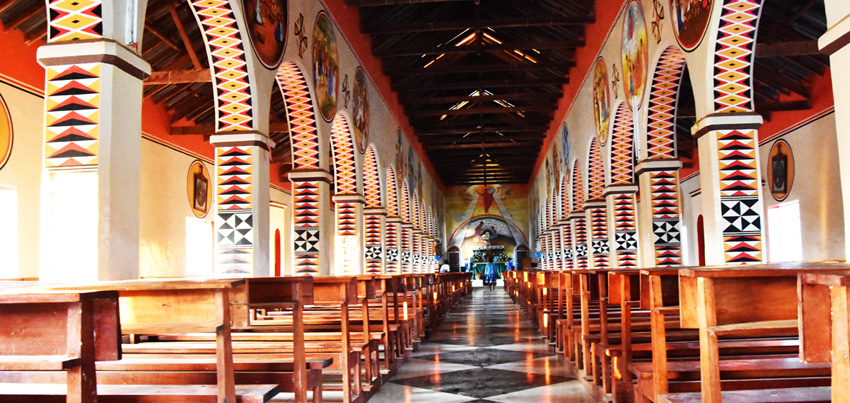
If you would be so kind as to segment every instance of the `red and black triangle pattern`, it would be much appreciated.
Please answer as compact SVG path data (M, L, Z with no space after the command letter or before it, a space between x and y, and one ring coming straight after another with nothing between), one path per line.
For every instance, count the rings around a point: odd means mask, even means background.
M399 210L397 192L397 184L395 172L392 167L388 167L386 175L387 203L387 213L388 217L399 217Z
M650 94L648 113L647 153L649 159L671 158L676 159L675 140L675 111L679 87L684 69L685 63L684 55L678 47L670 46L661 55L655 73Z
M306 82L300 69L293 62L283 62L276 73L277 83L282 92L287 111L287 117L289 123L293 157L293 169L319 169L319 157L318 134L311 96Z
M574 255L572 245L573 242L572 237L572 222L566 221L560 228L561 233L563 248L563 256L564 262L563 266L565 270L570 270L574 268Z
M607 210L604 206L597 208L593 208L589 209L591 222L590 237L592 242L593 266L594 269L603 269L609 267L609 242L608 231Z
M571 211L570 200L570 193L569 180L566 176L561 180L560 193L560 213L558 218L560 222L564 222L567 220L568 216Z
M366 238L365 236L367 254L366 259L366 265L367 273L372 274L381 274L382 268L381 240L382 236L381 215L369 214L365 216L365 222Z
M399 224L396 222L390 222L388 221L386 225L386 236L385 243L387 252L386 267L386 274L394 274L399 273L400 270L398 256L398 246Z
M313 275L319 272L319 241L320 237L319 196L319 182L310 181L293 182L294 230L300 241L296 240L295 259L296 275Z
M420 262L421 244L420 235L415 231L411 231L411 255L412 273L421 273L421 268Z
M574 231L575 259L576 259L575 267L578 269L588 269L587 240L587 236L586 221L584 217L578 217L571 220Z
M409 227L402 226L401 229L400 244L401 268L401 273L408 274L406 273L411 273L411 263L409 257L411 252L412 232Z
M337 229L337 234L341 236L355 236L357 233L356 229L357 227L357 209L355 203L336 203Z
M98 166L101 71L101 63L74 65L52 66L46 67L45 132L45 168L55 168L93 166Z
M680 233L679 186L678 169L667 170L650 172L650 193L652 209L652 217L654 238L655 264L659 267L677 267L682 265Z
M219 210L250 210L252 206L252 161L252 146L240 146L236 147L216 147L217 205Z
M753 110L751 88L751 72L758 20L761 8L761 0L725 0L722 8L715 52L714 77L714 102L715 112L748 112Z
M399 215L403 223L407 224L411 224L411 216L410 195L407 183L402 179L400 188L400 192L398 196L398 203Z
M98 0L50 0L47 5L49 18L48 25L48 43L66 41L103 38L102 1Z
M614 214L615 234L617 261L617 267L624 268L637 268L637 253L638 247L636 233L635 195L632 193L624 193L614 195Z
M723 230L725 257L726 262L732 264L752 264L761 263L763 259L761 230L762 210L759 192L758 169L756 155L757 139L756 130L726 130L717 132L719 160L721 214L726 224Z

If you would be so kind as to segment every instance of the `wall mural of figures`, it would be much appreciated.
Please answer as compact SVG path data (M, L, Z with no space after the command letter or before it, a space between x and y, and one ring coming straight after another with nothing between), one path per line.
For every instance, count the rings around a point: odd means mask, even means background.
M260 61L267 69L276 69L281 62L287 38L287 0L243 0L242 3L251 42Z
M607 138L610 125L610 95L608 85L608 76L605 61L601 57L596 60L593 76L593 107L597 136L603 145Z
M369 107L367 92L368 87L365 72L362 67L357 67L354 78L353 99L353 131L357 148L360 153L364 153L368 144L368 137Z
M336 42L335 29L327 13L323 11L318 14L313 32L312 46L313 82L317 97L318 106L323 117L329 123L335 115L337 107L337 98L339 83L339 59Z
M623 24L621 54L622 62L624 94L630 106L635 109L640 107L643 98L648 68L648 54L647 31L642 9L639 1L632 0L626 10L625 20Z
M13 134L13 127L10 113L5 101L1 95L0 97L0 170L7 163L11 155L14 137Z
M701 42L708 27L714 0L670 0L671 20L677 40L683 49L690 52L697 48Z

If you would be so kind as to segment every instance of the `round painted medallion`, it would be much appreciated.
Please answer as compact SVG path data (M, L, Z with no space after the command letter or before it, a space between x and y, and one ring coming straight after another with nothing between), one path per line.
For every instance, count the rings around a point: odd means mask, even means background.
M629 105L633 108L639 108L644 94L648 65L648 47L646 26L640 2L636 0L632 0L626 9L625 18L623 25L621 53L622 61L623 80L624 94Z
M312 48L313 82L317 95L320 112L326 121L331 121L335 114L337 106L337 92L339 85L339 64L334 27L327 13L323 11L318 14L313 32Z
M367 96L367 82L365 73L362 67L358 67L355 71L353 93L353 128L358 150L361 153L365 153L366 147L368 143L368 134L369 106Z
M211 183L211 177L207 168L201 160L196 160L190 165L187 176L187 193L190 207L196 217L203 218L208 214L212 200L212 196L214 192Z
M6 104L4 99L0 95L0 170L7 163L11 155L13 140L13 130L11 118L8 107Z
M777 140L771 148L768 158L768 179L769 187L772 197L778 201L783 201L789 194L794 181L795 171L794 159L790 145L784 140Z
M689 52L697 48L701 42L708 27L713 6L713 0L670 0L670 9L672 15L670 19L678 42L683 49Z
M604 144L607 138L610 125L610 95L608 85L607 67L604 60L600 57L596 62L593 75L593 103L594 119L596 127L598 140Z
M256 54L263 65L270 70L278 67L283 57L287 35L287 7L286 0L242 0L243 8L250 39Z

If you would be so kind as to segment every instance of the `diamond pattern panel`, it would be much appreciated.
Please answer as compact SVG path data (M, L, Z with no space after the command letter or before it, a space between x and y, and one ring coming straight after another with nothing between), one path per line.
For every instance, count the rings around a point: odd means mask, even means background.
M611 145L611 179L613 184L630 184L634 182L633 175L633 135L634 131L632 113L626 103L620 103L616 113L615 121Z
M332 131L332 136L336 189L337 194L353 194L357 193L357 185L356 167L354 155L354 146L352 141L351 134L347 120L344 116L339 115L333 120Z
M98 166L101 69L101 63L75 65L51 66L46 68L46 76L44 164L46 168Z
M656 159L665 158L676 159L675 140L675 110L679 87L685 64L684 54L677 48L671 46L664 51L658 63L653 81L650 95L648 115L647 151L649 159Z
M714 100L715 112L747 112L753 110L751 90L751 71L757 26L761 5L761 0L725 0L722 8L715 51L714 78Z
M96 0L50 0L47 5L49 18L48 25L48 43L65 41L94 39L100 39L103 35L102 1Z
M374 149L370 145L366 152L364 162L364 190L367 208L381 208L381 194L380 181L378 167Z
M408 187L406 182L402 179L400 189L400 193L398 196L398 201L399 215L402 220L402 222L407 224L411 223L411 216L410 195Z
M604 164L601 151L601 146L596 137L593 137L589 155L589 168L588 191L588 196L590 200L600 200L604 198L604 187L605 183L604 172Z
M394 169L392 167L388 167L386 177L387 201L387 212L389 217L399 217L399 210L397 192L397 183Z
M294 64L290 62L283 62L276 73L276 79L284 98L290 130L293 158L293 169L319 169L319 156L318 135L311 96L306 82L300 69Z
M217 115L217 131L251 130L253 117L250 81L244 48L235 16L227 0L194 0L189 3L192 7L201 25L212 62L212 67L215 78Z
M572 193L570 198L571 202L571 212L580 211L583 207L585 201L585 197L581 167L577 159L574 164L572 175Z

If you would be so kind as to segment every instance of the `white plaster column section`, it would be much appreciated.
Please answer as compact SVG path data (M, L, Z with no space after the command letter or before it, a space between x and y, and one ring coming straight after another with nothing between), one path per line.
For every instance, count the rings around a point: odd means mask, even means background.
M671 159L642 160L637 166L635 171L639 178L640 194L649 196L647 201L639 205L640 212L639 229L640 240L651 240L651 242L640 242L639 246L641 267L678 267L682 265L681 224L681 199L679 187L679 169L683 166L679 160Z
M327 236L334 221L327 218L327 214L322 213L329 211L330 197L330 184L333 178L329 172L323 169L295 169L288 174L293 190L293 230L292 239L294 272L300 276L330 275L330 263L333 256L329 241L332 237Z
M572 230L572 242L574 246L574 263L573 265L575 269L589 269L589 263L587 239L587 224L584 211L574 211L568 217L570 221Z
M588 254L591 269L605 269L610 267L610 245L608 229L608 218L607 205L605 200L589 200L584 203L584 209L590 243Z
M639 187L635 185L609 185L606 189L605 194L607 210L611 212L608 222L608 234L613 234L611 245L613 250L610 261L610 268L638 268L639 242L636 209L636 195Z
M385 234L387 210L383 208L369 208L364 209L365 229L365 252L366 274L382 274L386 273L386 261L384 253L385 247Z
M706 265L741 264L754 264L764 262L764 213L760 180L757 130L763 122L761 115L753 113L724 113L709 115L700 119L691 131L698 140L700 163L700 184L702 191L702 208L704 220Z
M827 31L818 41L820 52L830 55L830 61L834 100L839 166L843 199L843 210L846 217L850 217L850 94L847 90L850 86L850 4L842 0L826 1L828 22L831 26ZM845 234L850 234L850 220L844 219ZM845 235L845 251L850 251L850 236ZM833 17L836 21L831 21Z
M215 273L253 276L269 276L269 270L269 157L270 141L266 134L256 131L235 131L233 132L220 132L210 137L210 144L215 147L216 157L216 172L215 176L216 202L215 226L216 230L216 248Z
M359 275L364 274L364 239L360 234L364 234L363 211L365 203L365 197L359 194L352 193L348 194L338 194L332 197L335 206L336 218L336 228L334 244L334 275Z
M93 39L82 41L56 42L41 46L37 52L38 62L46 68L45 129L44 168L42 172L40 261L39 276L41 280L53 282L134 279L139 275L139 224L141 121L143 79L150 75L150 66L135 52L110 39ZM61 244L61 250L73 253L73 260L56 246Z

